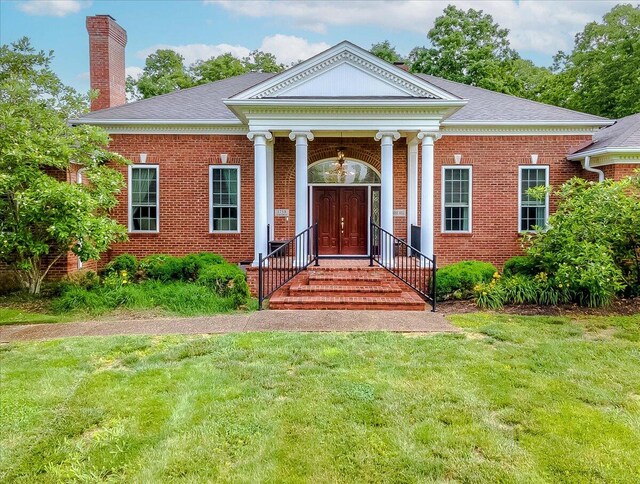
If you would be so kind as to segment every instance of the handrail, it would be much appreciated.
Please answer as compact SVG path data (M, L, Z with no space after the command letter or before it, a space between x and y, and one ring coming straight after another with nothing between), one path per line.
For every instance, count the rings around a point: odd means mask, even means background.
M258 269L258 309L261 310L265 299L269 297L312 263L318 267L318 224L317 222L279 246L265 256L259 252Z
M436 258L435 253L431 258L412 247L403 240L382 228L370 219L370 266L373 266L375 262L420 294L424 299L430 303L435 313L436 307Z

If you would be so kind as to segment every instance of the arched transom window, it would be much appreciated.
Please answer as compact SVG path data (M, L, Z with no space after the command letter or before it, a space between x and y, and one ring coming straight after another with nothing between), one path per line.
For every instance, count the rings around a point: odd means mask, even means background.
M335 159L329 159L321 160L310 165L308 169L308 183L313 184L380 184L380 176L379 172L369 164L347 157L342 165Z

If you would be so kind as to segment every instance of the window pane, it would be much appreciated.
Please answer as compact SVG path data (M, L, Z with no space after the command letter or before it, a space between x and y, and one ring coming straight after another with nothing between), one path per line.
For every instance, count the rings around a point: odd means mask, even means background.
M132 167L131 174L131 200L132 228L135 231L153 231L157 230L157 169L154 167Z
M539 200L530 196L527 190L539 186L546 186L546 168L542 167L534 168L522 168L520 174L520 203L521 207L520 214L520 230L525 231L534 230L535 226L543 227L546 223L546 215L547 203L546 199Z
M470 231L470 169L466 168L446 168L444 171L444 231Z
M237 168L233 167L213 167L211 179L211 205L212 229L215 231L237 231L239 224L238 218L239 190L239 172Z

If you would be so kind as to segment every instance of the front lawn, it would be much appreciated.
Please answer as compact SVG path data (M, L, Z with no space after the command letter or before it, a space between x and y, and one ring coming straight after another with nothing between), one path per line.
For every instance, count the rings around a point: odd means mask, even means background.
M127 480L136 482L269 481L345 482L416 481L525 482L564 481L638 482L640 472L640 316L583 319L577 322L564 318L475 314L450 317L465 333L422 337L383 333L342 334L251 333L204 337L129 337L79 338L2 346L0 354L0 480L30 482Z

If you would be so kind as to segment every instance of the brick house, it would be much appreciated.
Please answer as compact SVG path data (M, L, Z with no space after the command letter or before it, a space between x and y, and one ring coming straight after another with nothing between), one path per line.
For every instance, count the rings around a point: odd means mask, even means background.
M88 17L91 87L100 91L90 113L72 123L99 125L108 131L112 139L110 148L133 161L131 166L121 168L128 185L113 216L129 228L129 242L114 245L100 263L125 252L142 256L160 252L178 255L199 251L214 251L232 261L255 264L259 253L267 253L269 240L288 240L318 221L320 255L347 258L366 256L370 249L370 217L385 230L430 255L436 253L440 265L467 259L486 260L498 265L520 252L520 233L544 224L555 203L553 198L542 202L528 198L526 188L541 184L558 185L576 175L596 180L593 166L579 153L587 153L596 132L614 121L421 74L413 74L345 41L279 74L251 73L127 104L124 93L126 32L109 16ZM625 162L603 158L598 165L611 177L627 173L638 159Z

